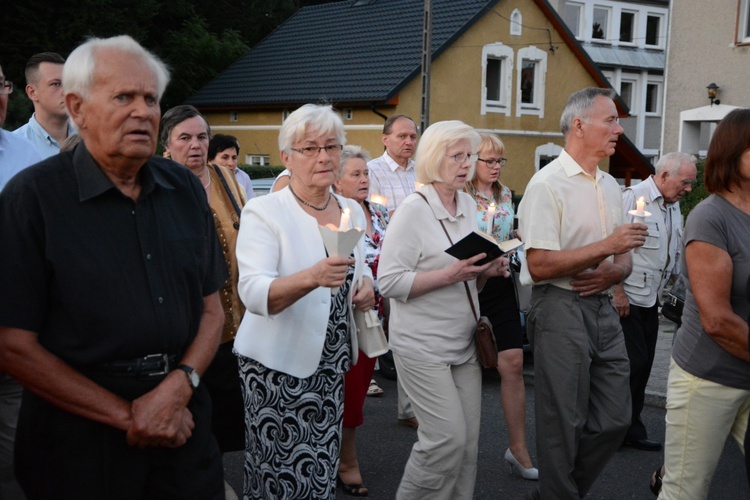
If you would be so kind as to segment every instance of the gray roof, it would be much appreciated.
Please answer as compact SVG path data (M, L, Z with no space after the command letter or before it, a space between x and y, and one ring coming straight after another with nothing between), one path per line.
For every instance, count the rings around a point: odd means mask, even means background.
M336 103L386 103L420 72L423 17L423 2L412 0L349 0L302 8L272 33L186 102L204 108L272 106L324 101ZM433 0L432 49L434 59L500 0Z
M636 48L618 47L596 43L584 43L580 43L594 62L601 66L610 66L634 69L643 69L655 71L664 71L666 62L666 55L665 51Z

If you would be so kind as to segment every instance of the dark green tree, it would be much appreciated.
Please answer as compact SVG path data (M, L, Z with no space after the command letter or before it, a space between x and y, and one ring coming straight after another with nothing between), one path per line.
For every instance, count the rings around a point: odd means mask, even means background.
M194 17L184 22L180 29L167 34L160 55L169 66L172 72L172 80L162 101L162 108L165 110L180 103L193 94L248 50L237 31L225 30L218 36L208 31L208 26L202 18Z

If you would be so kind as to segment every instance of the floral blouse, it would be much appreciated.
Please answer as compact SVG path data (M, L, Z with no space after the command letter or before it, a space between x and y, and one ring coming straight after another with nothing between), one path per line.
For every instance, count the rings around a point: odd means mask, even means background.
M513 206L511 190L503 184L499 201L487 198L484 194L478 191L476 192L477 212L477 222L478 230L492 234L499 242L505 241L512 238L515 213ZM489 205L494 201L496 205L494 218L491 232L489 231L488 216Z
M372 238L365 233L365 262L370 268L372 272L375 297L375 304L374 308L378 314L378 316L382 321L383 315L383 298L380 293L377 283L377 272L380 256L382 241L385 234L385 230L389 222L389 215L386 207L382 205L365 201L365 203L371 213L372 229Z

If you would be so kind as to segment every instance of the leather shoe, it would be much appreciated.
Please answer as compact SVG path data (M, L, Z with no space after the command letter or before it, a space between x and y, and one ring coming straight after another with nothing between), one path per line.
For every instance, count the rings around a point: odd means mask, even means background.
M645 451L662 451L662 445L660 442L654 441L647 439L639 439L637 440L625 440L624 445L630 447Z

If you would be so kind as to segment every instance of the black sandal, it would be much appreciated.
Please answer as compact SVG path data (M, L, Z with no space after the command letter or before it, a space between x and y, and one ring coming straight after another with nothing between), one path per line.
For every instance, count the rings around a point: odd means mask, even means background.
M344 483L338 476L337 478L337 482L340 487L345 495L357 497L368 497L369 493L368 489L361 483L356 485L352 485Z
M658 497L660 493L662 486L662 476L661 476L663 465L660 465L655 471L652 476L649 486L650 489L653 494Z

